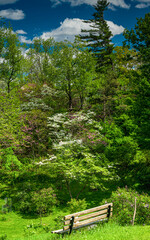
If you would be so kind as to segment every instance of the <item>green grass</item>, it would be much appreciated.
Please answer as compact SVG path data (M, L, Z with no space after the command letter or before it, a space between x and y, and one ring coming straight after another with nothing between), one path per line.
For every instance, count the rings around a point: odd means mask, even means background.
M32 235L33 231L34 232L37 234L45 234L45 230L44 229L38 226L41 226L40 222L40 218L35 218L37 217L32 216L17 214L17 213L12 211L12 212L7 213L5 214L0 212L0 240L1 240L2 236L7 235L7 239L11 240L18 239L24 239L25 236ZM60 216L63 216L69 213L64 210L59 209L55 210L54 208L54 212L48 216L42 218L42 223L44 227L48 227L50 231L53 230L55 230L56 226L56 221L55 223L54 219ZM0 210L5 201L2 200L0 200ZM28 226L33 226L32 225L36 228L34 228ZM44 238L40 238L38 239L42 239Z
M88 231L81 233L83 234L78 233L74 234L70 239L75 240L79 239L84 240L146 240L150 239L150 226L126 226L124 227L114 223L111 223L107 224L103 225L105 226L100 226L93 230ZM68 237L67 239L69 239Z
M54 220L57 217L66 215L67 212L63 212L65 211L60 209L56 209L51 215L42 218L42 223L44 227L48 227L49 231L48 233L41 227L39 218L34 218L31 216L23 216L14 212L10 212L6 214L0 214L0 240L4 239L4 236L7 235L6 240L51 240L62 239L62 235L51 234L51 230L55 230L60 228ZM124 227L119 225L112 222L110 222L103 225L99 225L93 229L81 229L73 232L70 236L66 235L63 239L70 240L146 240L150 239L150 226L126 226ZM0 206L1 208L2 201L0 201Z
M19 215L15 213L11 212L11 213L0 215L0 238L6 234L7 236L6 240L47 240L62 239L62 235L52 234L51 235L51 231L57 229L54 223L53 216L43 217L43 224L50 226L50 232L46 233L44 231L42 228L32 228L32 227L27 230L27 225L32 225L36 226L40 223L40 219L26 219ZM86 230L84 229L78 230L72 233L70 236L66 235L64 239L69 240L125 240L146 240L150 239L150 226L126 226L124 227L114 223L110 223L98 226L93 229Z
M123 227L116 224L107 224L104 226L98 227L94 230L86 230L80 232L79 230L69 236L66 235L63 239L70 240L146 240L150 239L150 226L129 226ZM37 236L31 236L33 237L22 239L25 240L46 240L62 239L62 236L55 236L50 233L51 234L45 234ZM15 239L18 240L20 239Z

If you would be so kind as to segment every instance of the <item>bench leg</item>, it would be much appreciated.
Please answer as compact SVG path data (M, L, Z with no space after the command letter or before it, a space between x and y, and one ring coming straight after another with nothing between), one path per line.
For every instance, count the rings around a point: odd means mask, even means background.
M111 205L109 205L108 208L107 217L109 221L109 219L111 211Z
M73 230L73 226L75 217L73 215L71 219L70 230L69 234L71 234L72 230Z

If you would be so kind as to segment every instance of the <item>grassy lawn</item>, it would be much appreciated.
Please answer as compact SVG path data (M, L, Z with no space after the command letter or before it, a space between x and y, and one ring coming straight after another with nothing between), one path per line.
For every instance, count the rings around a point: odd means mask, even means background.
M2 239L3 240L2 237L3 236L7 235L7 239L11 240L18 239L24 239L24 237L37 234L45 234L46 232L42 227L38 227L41 226L40 222L40 218L36 218L32 216L27 216L18 214L12 211L12 212L7 213L5 214L0 212L0 240ZM51 232L51 230L55 230L56 226L56 222L53 220L58 217L65 215L67 212L62 211L57 209L57 210L53 212L53 213L46 217L43 217L42 220L43 227L45 228L47 227ZM3 203L4 205L4 201L0 200L0 210L2 205Z
M51 232L46 233L42 228L36 226L40 226L40 219L28 219L21 216L13 212L6 214L0 214L0 240L3 240L2 236L7 235L6 239L11 240L49 240L60 239L63 237L56 234L51 234ZM82 229L74 232L69 236L65 235L65 239L70 240L68 239L77 240L133 240L146 240L150 239L150 226L120 226L114 223L107 223L109 224L100 225L93 229L87 230ZM43 226L49 226L49 231L53 230L57 228L52 215L42 218ZM30 228L26 227L30 225Z
M52 234L51 233L52 230L55 230L60 228L54 220L55 219L60 216L64 216L68 212L64 212L64 210L56 209L51 215L42 218L42 228L40 222L40 218L34 218L30 216L23 216L14 212L10 212L5 214L0 213L0 240L49 240L62 239L62 235ZM150 226L124 226L126 227L120 226L112 222L110 222L103 225L99 225L93 229L86 230L82 229L76 231L71 234L71 236L65 235L65 240L146 240L150 239ZM7 238L3 237L7 234ZM0 205L3 203L0 201Z
M150 239L150 226L127 226L123 227L113 223L108 223L110 224L105 224L105 226L98 227L94 230L87 231L82 233L82 234L77 233L73 236L70 237L72 238L66 238L75 240L79 239L84 240L123 240L146 240Z

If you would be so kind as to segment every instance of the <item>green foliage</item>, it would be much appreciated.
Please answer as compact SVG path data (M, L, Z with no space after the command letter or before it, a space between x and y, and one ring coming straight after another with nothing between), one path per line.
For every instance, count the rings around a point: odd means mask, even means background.
M16 88L19 82L18 78L19 74L21 77L21 65L22 57L21 50L21 46L17 35L14 33L13 32L11 28L9 28L5 30L5 43L1 52L1 57L4 59L0 65L1 67L0 72L1 80L5 83L6 87L6 90L8 94L14 89L12 88Z
M56 74L55 83L56 89L63 91L65 94L65 99L63 100L67 99L67 103L65 100L65 106L67 106L67 110L71 111L75 109L82 109L86 96L88 92L88 88L89 84L92 80L95 75L95 65L94 67L95 62L94 59L91 54L85 47L86 46L76 41L73 43L69 42L65 41L67 42L62 42L57 44L57 49L58 50L54 51L53 56L54 60L53 61L56 68Z
M13 149L11 147L1 150L0 159L2 169L10 170L12 171L16 170L20 170L22 166L22 163L18 160L17 156L15 156Z
M99 188L105 188L105 182L112 178L112 174L109 170L107 164L104 160L102 155L98 155L96 156L90 152L88 148L86 148L80 144L75 143L71 143L71 144L63 146L57 151L56 158L50 161L49 165L52 170L53 168L55 172L60 176L61 176L67 188L71 198L75 195L74 194L72 190L72 184L76 182L76 189L78 190L76 194L76 198L78 198L79 194L86 188L96 189Z
M138 150L140 151L137 151L133 161L133 163L131 171L132 177L132 181L133 185L137 188L138 187L141 191L145 191L149 193L149 189L150 175L150 151L148 150L143 150L145 151Z
M83 210L87 209L87 203L85 199L81 199L83 200L79 199L80 200L75 199L70 199L72 200L67 203L70 213L78 212Z
M48 129L47 127L47 123L46 119L47 117L46 113L41 111L42 110L31 110L33 111L22 113L20 117L22 123L19 142L16 146L16 152L20 158L25 157L30 157L34 159L39 156L42 155L46 155L47 150L50 145L50 139L47 133Z
M46 40L36 39L23 57L21 47L18 37L13 31L2 23L0 30L0 54L1 60L0 67L0 119L0 169L1 179L0 185L1 197L12 197L13 209L24 214L38 214L42 215L51 211L51 206L56 204L55 191L60 204L66 204L71 198L70 207L76 209L83 204L83 208L87 208L81 200L76 200L80 197L88 199L89 195L91 200L90 205L96 202L101 192L101 198L113 189L111 184L115 182L115 187L127 185L139 190L149 191L150 161L149 145L150 141L149 116L150 116L149 105L150 86L149 81L149 20L150 15L146 14L144 19L138 19L134 30L125 30L126 42L130 42L134 49L128 49L128 47L114 47L111 43L111 33L104 18L104 13L109 3L105 0L99 0L95 6L95 12L92 19L87 21L91 26L91 30L83 30L81 39L77 36L74 43L66 41L57 43L51 38ZM128 212L126 208L125 219L128 219ZM141 219L138 223L145 221ZM108 192L104 191L108 188Z
M118 80L116 77L116 73L108 68L106 72L102 74L98 74L92 81L89 95L89 102L92 104L93 110L94 108L96 112L100 119L101 119L105 122L108 119L112 119L112 116L115 114L116 100L118 92Z
M113 219L122 225L127 225L132 224L133 217L135 206L135 197L136 199L136 208L135 223L138 224L150 224L150 197L146 194L139 194L134 190L126 188L120 189L122 188L117 188L119 189L115 192L113 192L111 197L109 200L113 202Z
M121 124L121 128L114 123L109 124L105 124L105 129L104 129L106 133L105 136L107 139L108 144L107 145L105 149L105 152L106 156L112 164L112 167L115 169L116 173L123 185L123 186L127 184L128 185L133 184L132 178L133 180L134 176L134 173L132 176L132 169L134 165L134 158L139 148L137 143L130 133L131 130L133 126L132 121L127 120L126 125ZM125 134L126 132L127 136ZM118 120L119 121L122 119Z
M111 67L112 69L112 60L111 56L113 49L113 45L111 41L112 34L107 23L104 19L104 12L107 8L109 4L106 0L98 0L94 7L95 11L93 15L93 19L86 21L85 22L90 24L91 28L90 30L82 29L82 35L80 35L80 38L85 42L96 57L97 63L97 71L102 72L106 71Z
M149 98L150 94L150 86L149 77L143 77L142 74L139 74L136 81L138 81L135 87L135 91L134 92L136 97L135 98L133 105L133 112L134 120L135 124L139 127L136 130L137 138L138 142L142 149L149 149L150 141L150 128L149 124L150 112L149 108L150 102Z
M135 28L130 30L130 31L126 29L124 32L124 36L125 36L126 40L125 42L132 45L139 53L139 60L142 60L142 65L139 67L142 68L144 70L143 73L144 75L148 75L149 77L150 60L149 62L150 44L150 38L149 34L150 28L150 13L146 13L144 18L139 18L137 19L137 23L135 26Z
M40 189L39 191L32 191L34 190L29 188L32 186L32 185L28 183L26 187L26 190L19 191L13 196L13 208L16 210L18 210L24 214L39 214L40 218L41 217L46 214L49 214L52 210L53 206L55 206L57 202L56 195L51 187L47 188Z
M20 112L20 102L16 93L9 94L9 95L4 93L3 91L0 91L0 116L1 120L0 129L0 147L3 148L11 147L18 143L18 140L20 133L21 122L19 118Z
M44 189L46 188L42 189L38 192L34 192L32 196L32 202L33 206L31 207L33 207L35 212L37 212L41 215L39 216L46 214L46 213L50 213L52 211L52 207L56 205L57 201L56 198L56 194L55 194L53 189L51 188Z

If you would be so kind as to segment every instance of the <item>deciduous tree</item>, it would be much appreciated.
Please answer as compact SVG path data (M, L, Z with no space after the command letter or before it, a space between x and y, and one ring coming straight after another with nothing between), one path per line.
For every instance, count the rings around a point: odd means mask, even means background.
M4 81L6 85L7 92L10 93L11 90L15 87L16 87L16 81L18 81L19 74L21 73L21 62L22 58L21 47L20 43L16 34L14 33L13 32L11 28L7 28L9 29L6 29L5 38L5 43L2 50L1 55L1 56L3 60L1 64L0 74L1 76L2 81Z

